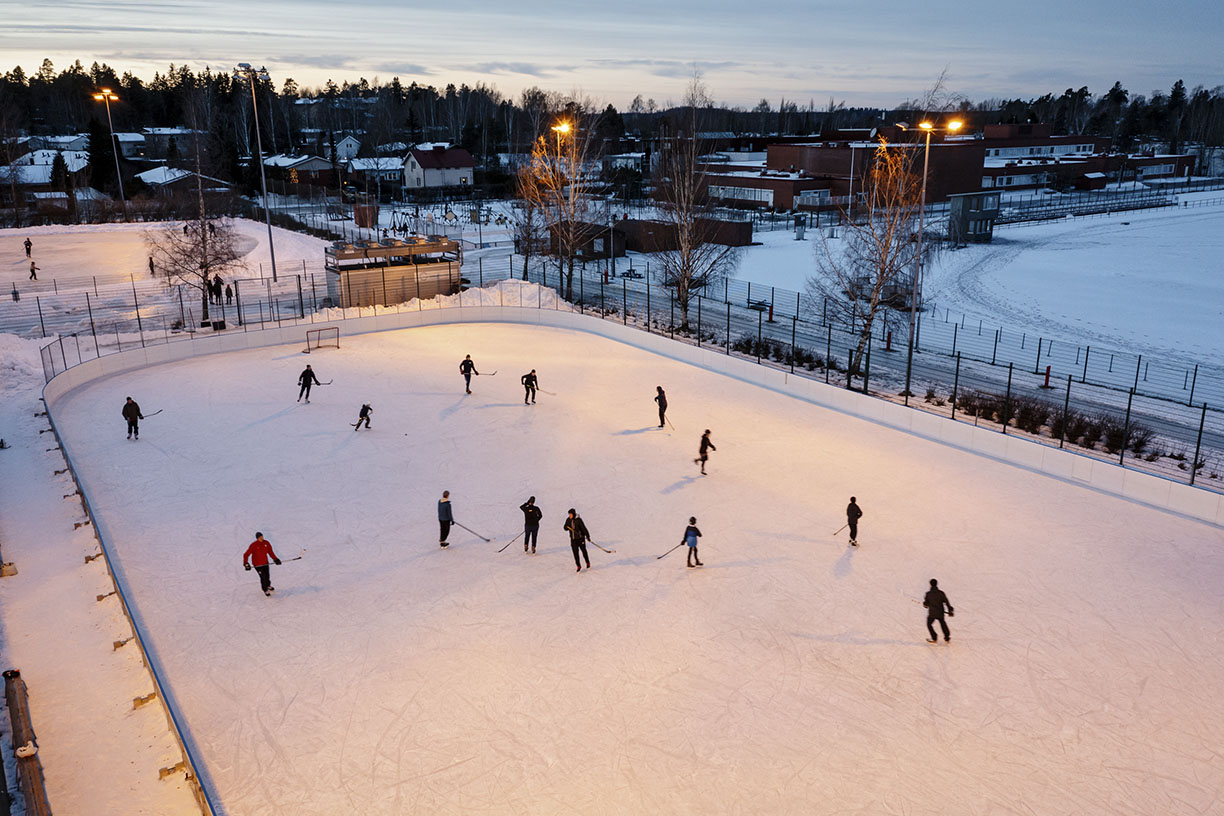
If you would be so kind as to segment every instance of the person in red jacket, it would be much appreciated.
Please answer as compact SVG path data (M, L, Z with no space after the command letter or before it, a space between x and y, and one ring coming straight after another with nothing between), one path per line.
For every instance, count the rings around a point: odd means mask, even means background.
M275 589L270 582L269 558L277 565L282 564L269 543L263 536L261 532L256 532L256 537L244 553L243 560L244 569L250 571L253 565L260 578L261 587L265 595L270 596Z

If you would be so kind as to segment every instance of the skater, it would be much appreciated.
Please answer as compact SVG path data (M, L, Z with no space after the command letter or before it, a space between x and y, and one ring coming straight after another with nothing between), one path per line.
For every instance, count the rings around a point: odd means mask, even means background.
M36 266L35 262L31 261L30 268L29 279L37 281L38 279L37 272L41 269Z
M705 464L708 459L708 452L712 450L716 451L717 449L710 440L711 429L706 429L701 438L698 458L694 460L694 463L699 463L701 467L701 475L707 475L705 469Z
M27 237L24 242L25 254L27 258L32 258L32 243L31 238Z
M583 521L574 508L569 508L567 520L562 528L569 533L571 546L578 573L582 571L582 563L579 559L580 554L585 561L587 569L592 568L586 548L586 542L589 538L589 533Z
M667 399L664 390L660 385L656 387L657 393L653 400L658 404L659 424L660 429L664 427L666 410L667 410Z
M859 519L863 514L861 509L856 503L856 498L852 496L846 509L847 521L850 536L849 545L857 547L857 524Z
M12 299L15 303L20 301L20 294L15 285L15 283L11 292Z
M233 291L230 285L226 283L225 290L226 305L231 305L233 298Z
M687 526L682 539L682 543L686 543L688 547L688 561L687 566L691 568L695 566L703 566L703 562L699 560L697 539L703 535L697 526L695 517L690 517L688 526Z
M372 412L372 406L367 403L362 406L359 413L359 418L357 422L354 426L354 431L359 430L364 421L366 429L370 429L370 415Z
M122 409L122 415L127 421L128 439L133 439L133 435L138 441L139 435L138 420L144 418L138 405L129 395Z
M465 390L467 394L471 394L470 385L472 374L479 376L479 372L476 369L469 353L459 366L460 373L463 374L465 381Z
M536 400L536 392L538 385L538 380L535 369L531 369L530 373L526 374L521 377L521 382L524 386L525 392L524 404L528 404L528 398L533 405Z
M270 568L268 562L270 558L273 563L279 566L281 562L274 552L270 543L264 539L261 532L256 532L256 537L244 553L243 560L244 569L248 571L252 569L252 564L259 577L262 590L266 596L270 596L275 590L270 581Z
M148 259L148 265L150 276L156 277L155 267L154 260L151 255Z
M944 592L938 588L938 582L933 577L930 581L930 588L924 597L923 606L927 608L927 626L930 636L926 642L937 643L938 639L932 623L938 621L942 630L945 642L950 642L950 632L944 616L945 606L948 616L954 616L954 610Z
M218 274L214 276L213 289L215 297L215 301L217 305L221 305L224 283L222 278Z
M440 539L439 543L441 548L445 548L449 546L447 539L453 520L452 510L449 498L449 491L445 489L438 503L438 518L440 525Z
M299 376L300 391L299 392L298 402L301 402L304 395L307 405L310 401L309 397L312 384L320 384L315 374L312 369L311 365L307 364L304 370Z
M530 553L535 554L540 521L543 514L535 504L535 497L531 496L525 503L520 506L520 510L524 513L524 552L528 553L528 544L530 544Z

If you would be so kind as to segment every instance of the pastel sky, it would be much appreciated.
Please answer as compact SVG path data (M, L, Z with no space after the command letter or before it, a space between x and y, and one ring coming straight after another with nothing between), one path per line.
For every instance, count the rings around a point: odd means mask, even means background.
M532 85L563 92L577 91L624 109L636 93L658 101L679 100L696 64L715 100L750 107L763 97L824 105L832 97L852 105L888 107L921 94L946 66L949 89L974 99L1034 96L1085 85L1098 94L1118 80L1134 94L1167 89L1180 77L1191 87L1224 85L1224 18L1217 0L1030 0L1020 3L961 0L834 2L827 0L703 0L621 0L617 3L543 0L452 0L427 4L401 0L146 0L17 0L7 4L0 42L0 70L20 65L30 74L48 56L60 70L79 58L86 67L96 60L147 78L171 63L227 70L240 61L266 66L278 86L289 76L305 87L366 77L437 85L485 82L512 96Z

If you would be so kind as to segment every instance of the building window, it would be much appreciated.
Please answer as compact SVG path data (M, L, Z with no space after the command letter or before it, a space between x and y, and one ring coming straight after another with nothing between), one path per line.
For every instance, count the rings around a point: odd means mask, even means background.
M992 177L987 176L982 178L982 182L981 186L984 188L988 188L993 185L993 181Z

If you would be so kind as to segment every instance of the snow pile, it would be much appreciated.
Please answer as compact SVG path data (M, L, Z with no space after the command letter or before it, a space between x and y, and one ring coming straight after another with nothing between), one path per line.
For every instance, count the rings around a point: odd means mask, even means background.
M14 335L0 333L0 393L10 397L18 392L41 387L44 380L39 348L49 341L40 339L23 339Z
M574 307L560 298L555 290L538 284L511 279L492 283L483 288L471 288L453 295L440 295L432 298L412 299L399 304L341 309L337 307L318 310L315 314L315 323L354 317L354 310L364 314L394 314L407 311L425 311L443 309L505 306L570 310Z

